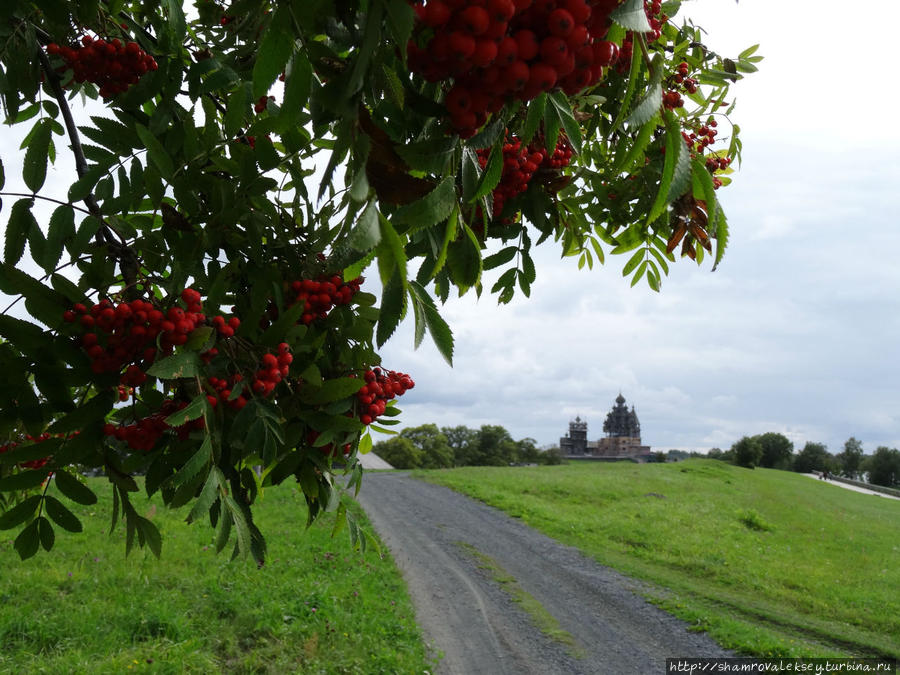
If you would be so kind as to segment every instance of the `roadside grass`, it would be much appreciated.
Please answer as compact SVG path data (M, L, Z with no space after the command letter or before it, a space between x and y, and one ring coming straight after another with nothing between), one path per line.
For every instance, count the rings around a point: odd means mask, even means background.
M687 621L693 630L706 631L722 645L742 653L763 657L829 657L852 656L900 658L900 501L861 494L785 471L740 468L719 461L695 459L672 464L578 463L555 467L479 467L415 472L415 476L456 489L509 513L548 535L632 577L650 582L645 595L654 603Z
M58 531L55 549L22 562L13 548L14 531L0 532L0 673L305 673L422 673L432 670L403 581L384 547L384 560L370 548L364 556L352 549L346 531L331 538L332 513L306 530L306 504L299 491L288 485L266 490L255 514L269 541L269 561L259 570L251 560L229 560L228 550L216 556L212 530L204 523L184 525L186 510L170 511L154 499L136 508L156 523L164 536L161 561L139 549L126 558L122 523L108 536L112 497L103 479L89 479L101 500L88 508L69 503L86 528L78 535ZM360 509L354 510L362 525L369 527Z

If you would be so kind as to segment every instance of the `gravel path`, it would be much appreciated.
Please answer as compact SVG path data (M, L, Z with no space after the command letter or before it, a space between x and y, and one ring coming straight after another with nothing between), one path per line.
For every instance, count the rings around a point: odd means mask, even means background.
M705 635L689 632L685 624L639 598L640 583L608 569L495 509L443 487L419 481L397 473L367 473L359 498L375 529L391 551L408 584L419 623L433 652L444 655L436 672L444 675L607 674L614 675L664 673L666 657L713 657L730 655ZM547 610L575 640L573 647L536 629L534 620L522 608L484 566L489 558Z

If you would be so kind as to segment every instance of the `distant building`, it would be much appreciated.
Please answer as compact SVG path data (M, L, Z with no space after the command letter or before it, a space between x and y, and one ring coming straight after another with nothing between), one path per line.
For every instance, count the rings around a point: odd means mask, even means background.
M578 417L569 423L569 433L560 439L559 447L562 455L568 459L579 459L648 461L652 455L650 447L641 445L640 425L634 406L629 410L625 404L625 399L620 393L614 406L608 414L603 426L606 436L597 441L587 441L587 422Z

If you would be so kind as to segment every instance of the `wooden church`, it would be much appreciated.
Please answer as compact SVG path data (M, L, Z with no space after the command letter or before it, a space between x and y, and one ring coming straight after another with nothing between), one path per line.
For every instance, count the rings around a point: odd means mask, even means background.
M634 406L629 410L625 403L626 399L620 393L616 399L615 404L607 416L603 426L606 436L596 441L589 441L587 437L587 422L578 417L569 423L569 433L560 439L559 447L562 455L568 459L591 459L612 461L616 460L647 461L652 455L650 447L641 444L640 424Z

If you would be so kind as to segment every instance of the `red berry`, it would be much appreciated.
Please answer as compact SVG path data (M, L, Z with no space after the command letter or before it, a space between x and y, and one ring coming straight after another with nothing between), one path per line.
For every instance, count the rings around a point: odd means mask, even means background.
M466 31L472 35L477 36L485 32L488 28L491 22L491 18L487 11L482 7L471 5L464 10L459 14L459 18Z
M571 33L575 26L575 21L572 15L565 9L560 8L552 11L547 18L547 23L550 31L554 36L565 37Z
M423 21L430 27L435 28L442 26L448 22L451 16L451 12L447 5L439 0L430 0L424 9L424 14Z

